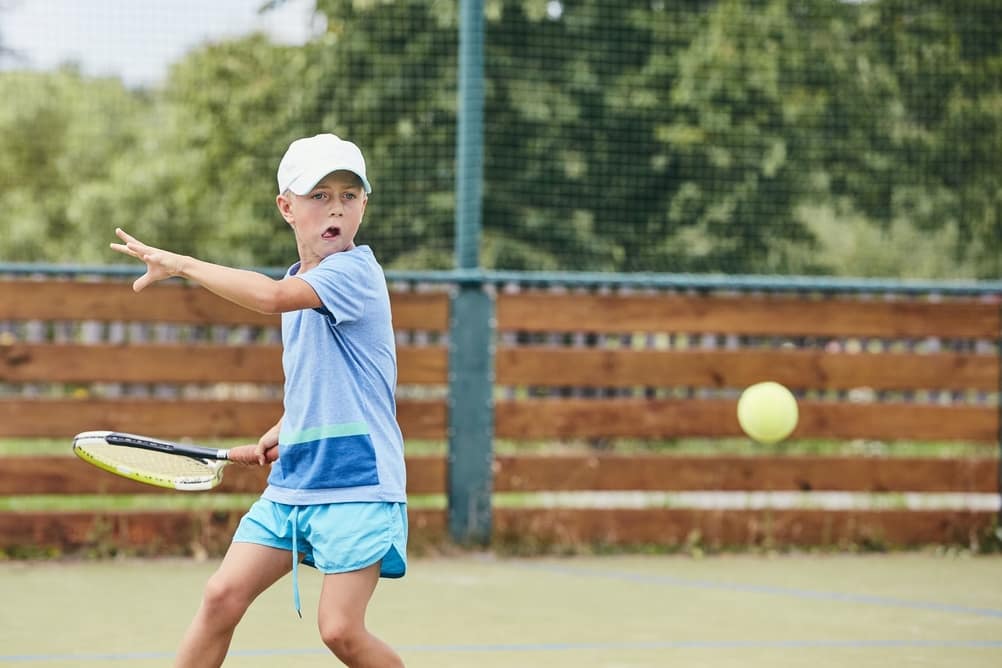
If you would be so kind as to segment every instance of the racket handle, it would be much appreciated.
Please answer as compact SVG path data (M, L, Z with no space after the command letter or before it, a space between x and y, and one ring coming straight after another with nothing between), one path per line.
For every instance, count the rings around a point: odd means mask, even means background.
M228 460L239 463L253 465L258 465L260 464L256 451L256 445L242 445L231 448L228 452ZM265 453L266 463L272 463L278 459L278 447L269 448Z

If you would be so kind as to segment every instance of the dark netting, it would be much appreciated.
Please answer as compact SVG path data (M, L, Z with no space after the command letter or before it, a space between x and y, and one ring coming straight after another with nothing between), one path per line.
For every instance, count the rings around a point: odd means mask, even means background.
M947 3L916 0L751 1L498 0L485 3L485 167L481 264L495 269L800 274L942 278L1002 278L1002 5L993 0ZM0 202L7 220L0 234L0 261L112 263L104 243L118 224L152 241L217 261L259 266L284 266L295 254L291 236L274 209L274 168L291 138L328 130L353 139L366 151L374 190L359 240L373 245L389 269L447 269L453 266L456 170L458 2L317 0L312 37L299 45L277 44L262 35L239 37L194 48L178 58L163 81L142 87L72 68L32 71L6 51L0 76Z

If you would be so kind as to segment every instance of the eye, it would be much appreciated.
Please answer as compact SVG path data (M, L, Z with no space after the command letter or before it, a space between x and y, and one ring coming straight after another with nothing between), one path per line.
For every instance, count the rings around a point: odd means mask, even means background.
M357 197L355 193L351 192L347 192L343 195L346 199L350 200L354 200Z
M319 192L315 192L312 196L312 199L317 200L323 200L327 198L327 193L322 191L317 191Z

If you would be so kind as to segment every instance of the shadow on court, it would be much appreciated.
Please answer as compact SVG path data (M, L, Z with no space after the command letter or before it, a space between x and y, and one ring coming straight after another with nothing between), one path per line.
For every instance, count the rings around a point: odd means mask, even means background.
M399 650L410 668L508 667L583 668L641 668L667 666L1002 666L1002 558L902 554L857 556L719 556L699 559L677 556L578 557L559 559L502 559L479 555L456 558L413 559L406 579L381 583L370 611L369 626ZM217 563L176 560L122 561L0 564L0 667L76 668L169 666L176 642L195 610L203 583ZM306 567L301 572L304 619L296 618L289 577L256 601L236 634L227 667L338 666L321 645L313 621L320 576Z

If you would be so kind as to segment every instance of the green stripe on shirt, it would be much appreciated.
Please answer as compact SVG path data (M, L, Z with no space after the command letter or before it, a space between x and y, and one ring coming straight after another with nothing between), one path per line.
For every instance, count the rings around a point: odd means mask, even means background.
M369 433L367 423L363 422L352 422L311 428L286 436L283 440L284 443L290 445L298 443L311 442L327 438L349 436L364 435Z

